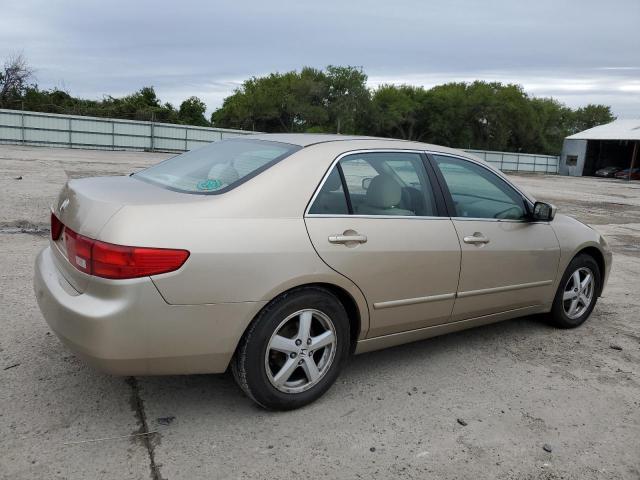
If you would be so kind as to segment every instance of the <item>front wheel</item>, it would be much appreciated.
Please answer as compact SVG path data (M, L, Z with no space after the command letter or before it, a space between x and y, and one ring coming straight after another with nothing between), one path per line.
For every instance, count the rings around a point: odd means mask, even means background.
M570 263L558 287L551 312L551 316L555 325L561 328L574 328L582 324L589 316L595 306L601 287L601 273L597 263L590 255L582 254L574 258Z
M324 394L334 382L349 354L349 322L345 309L339 300L327 290L314 286L292 291L279 297L266 307L254 320L243 337L232 362L232 370L238 384L249 397L265 408L277 410L286 410L298 408L312 402Z

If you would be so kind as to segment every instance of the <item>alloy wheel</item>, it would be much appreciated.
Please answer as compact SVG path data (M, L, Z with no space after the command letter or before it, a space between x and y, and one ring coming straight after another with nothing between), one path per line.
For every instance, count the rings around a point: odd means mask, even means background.
M337 337L333 321L324 313L315 309L303 309L290 315L281 322L275 330L269 341L265 355L265 367L267 376L270 382L277 390L287 393L299 393L307 390L317 384L330 369L335 356L337 344Z
M563 294L563 306L566 316L573 320L582 316L592 303L595 291L595 281L593 272L588 267L581 267L574 272L569 278L565 286Z

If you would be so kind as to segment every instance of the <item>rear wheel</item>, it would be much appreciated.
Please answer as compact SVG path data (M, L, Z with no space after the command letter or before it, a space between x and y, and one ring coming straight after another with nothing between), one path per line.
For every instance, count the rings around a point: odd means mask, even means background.
M334 382L349 354L349 321L343 305L333 294L321 288L305 287L280 296L264 309L252 323L243 337L232 362L232 369L237 382L248 396L265 408L283 410L298 408L312 402L324 394Z
M601 274L597 263L590 255L582 254L574 258L567 268L559 285L554 301L551 313L552 320L556 326L563 328L573 328L582 324L589 316L595 306L601 287Z

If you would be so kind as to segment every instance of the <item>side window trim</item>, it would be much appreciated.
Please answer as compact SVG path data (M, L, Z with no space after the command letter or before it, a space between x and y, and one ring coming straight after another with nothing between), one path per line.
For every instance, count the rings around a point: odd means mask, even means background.
M439 217L451 217L448 210L447 199L448 189L446 194L445 194L438 178L438 171L434 167L428 152L422 152L422 156L424 167L426 171L428 181L433 192L435 199L437 213Z
M431 152L425 152L429 163L433 171L437 181L440 192L441 191L445 205L448 217L452 218L456 218L456 211L455 206L453 202L452 196L450 192L446 182ZM457 156L452 158L458 158Z
M337 161L333 168L336 168L339 174L342 186L343 191L345 198L347 207L348 215L352 216L354 213L349 191L345 176L342 167L341 162Z
M428 154L425 150L417 149L406 149L389 148L385 149L362 149L347 151L340 154L334 159L317 186L312 196L305 209L304 217L339 217L352 216L357 218L420 219L435 219L446 218L450 216L445 209L445 197L439 185L433 177L436 173L431 165L427 166L428 158ZM309 213L327 179L333 170L339 166L339 171L341 178L344 193L349 207L349 211L352 211L348 190L342 169L339 165L340 161L347 156L354 155L361 153L412 153L420 155L426 172L426 179L433 192L436 203L436 216L393 216L356 214L350 213L346 215L342 214L321 214Z
M452 219L497 222L513 222L524 223L529 221L525 219L478 218L466 217L462 217L458 216L452 196L445 180L433 155L437 155L445 157L449 157L459 161L465 162L482 168L503 182L511 192L513 192L521 201L526 213L531 211L532 206L528 197L517 189L509 182L502 178L490 169L477 162L458 156L446 153L432 152L425 152L430 163L434 171L440 187L445 197L445 202L449 215Z

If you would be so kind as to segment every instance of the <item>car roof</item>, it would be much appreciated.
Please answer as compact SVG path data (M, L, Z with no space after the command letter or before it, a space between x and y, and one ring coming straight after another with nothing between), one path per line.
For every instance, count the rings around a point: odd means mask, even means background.
M286 143L304 147L321 144L328 144L338 142L345 143L345 150L349 149L349 143L356 143L362 147L362 142L372 142L367 148L375 148L378 142L381 148L411 149L447 153L468 158L485 163L474 155L464 151L439 145L424 143L418 141L379 137L368 136L333 134L297 133L271 133L269 134L255 134L250 137L260 140L272 141Z
M352 135L332 134L298 133L272 133L268 134L259 134L251 135L251 138L263 140L287 143L304 147L323 143L338 142L354 142L359 141L385 142L387 143L394 142L398 143L398 148L417 148L427 150L455 150L446 147L419 142L415 141L381 137ZM464 151L456 151L467 155Z
M354 140L384 140L377 137L373 137L352 135L330 134L293 133L271 133L269 134L256 134L251 136L250 138L287 143L304 147L320 143Z
M340 143L339 150L345 152L351 150L368 149L400 149L424 151L452 155L468 159L480 164L494 172L531 201L535 202L534 198L521 190L499 170L471 153L461 150L443 146L414 141L389 138L366 136L331 134L280 133L273 134L254 134L249 137L260 140L279 142L296 145L304 148L316 145L321 148L329 148Z

